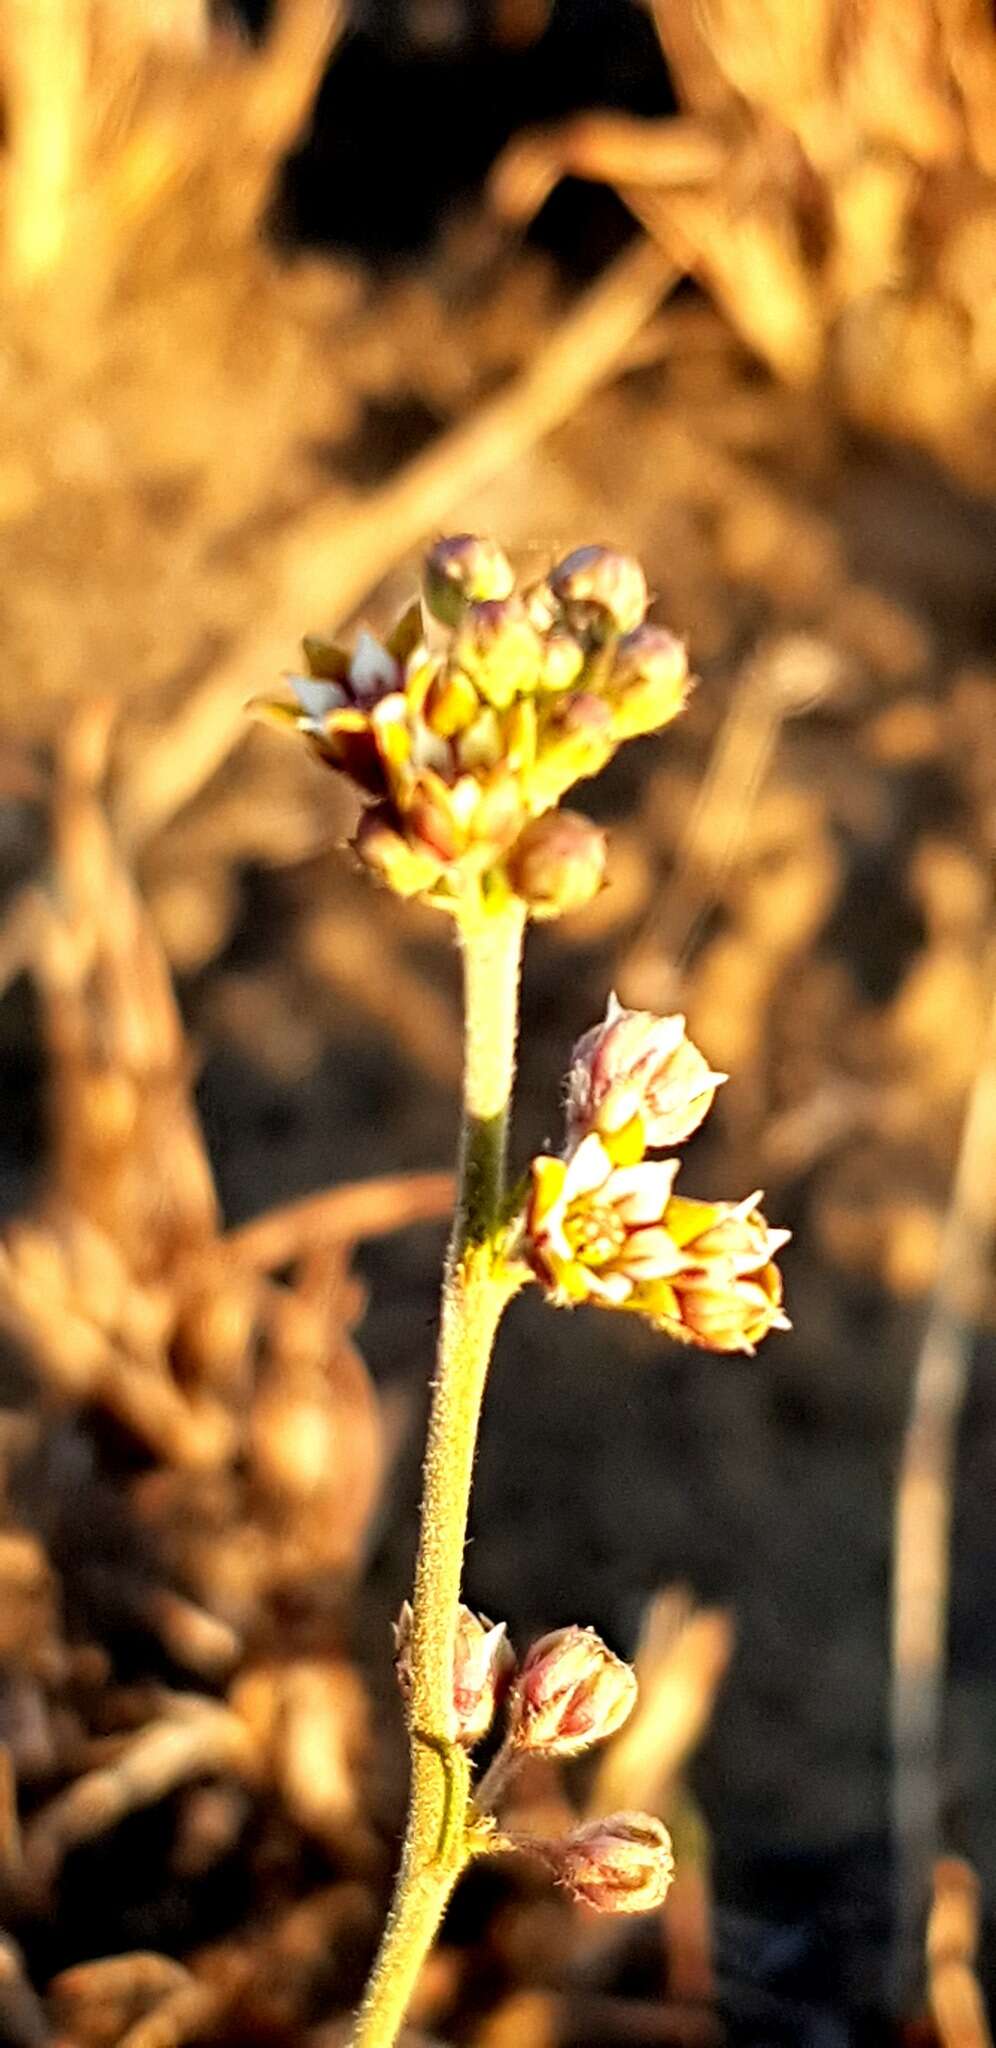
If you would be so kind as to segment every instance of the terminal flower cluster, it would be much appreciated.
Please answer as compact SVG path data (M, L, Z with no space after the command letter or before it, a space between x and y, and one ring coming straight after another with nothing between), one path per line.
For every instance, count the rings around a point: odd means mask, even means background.
M660 728L680 711L690 686L684 647L672 634L645 621L649 592L637 561L608 547L582 547L555 566L546 577L518 590L508 558L493 543L467 534L437 541L423 563L421 594L383 643L363 632L352 650L312 637L303 642L307 673L289 678L294 701L260 703L262 715L301 734L321 761L350 778L366 799L354 844L362 860L402 895L418 895L459 915L474 899L492 903L518 894L536 917L555 916L587 900L603 885L605 837L587 818L556 808L575 782L598 773L625 739Z

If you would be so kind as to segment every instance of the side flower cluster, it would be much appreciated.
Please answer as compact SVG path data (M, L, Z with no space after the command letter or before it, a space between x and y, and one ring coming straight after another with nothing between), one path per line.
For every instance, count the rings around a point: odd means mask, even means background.
M637 1679L632 1667L611 1652L593 1629L572 1626L553 1631L533 1644L518 1667L503 1624L495 1624L460 1605L456 1635L451 1703L452 1739L471 1750L489 1734L497 1715L504 1713L504 1735L496 1756L480 1783L478 1809L486 1813L527 1756L568 1759L609 1738L626 1722L637 1700ZM603 1912L647 1911L664 1901L674 1870L669 1833L657 1818L636 1813L618 1814L582 1826L555 1840L496 1832L483 1838L494 1848L519 1849L538 1856L574 1897ZM411 1610L406 1602L395 1628L396 1667L399 1684L406 1705L411 1697Z
M557 1305L587 1302L638 1312L674 1339L715 1351L752 1351L771 1328L787 1328L776 1256L790 1233L770 1228L759 1208L759 1193L737 1203L696 1201L673 1193L680 1161L646 1154L680 1143L702 1123L725 1076L713 1071L685 1033L685 1019L624 1010L612 997L604 1021L583 1037L574 1049L567 1090L567 1140L563 1156L535 1158L521 1229L522 1254Z
M367 800L354 844L362 860L402 895L418 895L455 912L476 892L491 900L520 895L535 916L554 916L589 899L603 885L605 837L587 818L555 809L575 782L598 773L625 739L659 729L682 708L689 686L685 649L673 635L646 622L648 591L636 560L605 547L582 547L540 581L517 590L510 562L493 543L462 534L437 542L424 561L421 594L383 644L363 632L352 651L311 637L303 642L307 674L289 677L294 701L259 703L259 713L303 736L319 759L351 780Z

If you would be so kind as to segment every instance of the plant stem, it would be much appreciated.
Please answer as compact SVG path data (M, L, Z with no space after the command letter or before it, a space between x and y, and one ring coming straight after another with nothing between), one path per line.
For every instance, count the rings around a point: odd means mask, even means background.
M475 1787L475 1803L481 1813L489 1813L496 1810L508 1786L520 1765L522 1758L513 1741L506 1738Z
M411 1636L411 1790L406 1837L392 1908L356 2024L352 2048L391 2048L402 2025L414 1986L452 1890L470 1855L467 1826L471 1775L466 1753L454 1740L452 1686L457 1618L477 1430L495 1332L514 1285L494 1260L490 1242L504 1193L507 1122L514 1068L524 910L514 904L497 912L479 912L460 921L465 990L465 1057L458 1201L444 1278L436 1377L428 1430Z

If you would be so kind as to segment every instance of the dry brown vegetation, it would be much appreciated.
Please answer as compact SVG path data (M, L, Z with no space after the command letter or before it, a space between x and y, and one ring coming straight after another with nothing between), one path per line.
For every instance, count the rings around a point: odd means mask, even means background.
M12 1134L43 1043L46 1142L28 1183L11 1146L0 1286L10 1348L0 1427L0 2027L15 2043L332 2042L377 1933L400 1808L400 1729L389 1694L386 1581L411 1544L402 1441L429 1348L421 1238L380 1251L362 1361L356 1244L446 1207L446 1160L459 1047L449 950L429 914L378 897L331 850L351 821L334 786L243 727L240 705L292 659L299 631L390 611L423 533L442 522L495 528L522 557L601 533L639 552L703 679L683 731L605 780L613 882L595 905L537 944L528 999L522 1139L544 1137L565 1049L615 985L626 1002L673 1005L730 1081L702 1172L721 1186L766 1184L770 1209L796 1227L792 1338L774 1364L682 1394L709 1449L700 1523L748 1496L770 1587L749 1580L738 1523L715 1539L738 1640L698 1811L682 1781L732 1651L729 1614L667 1601L646 1622L643 1687L657 1707L608 1758L613 1801L668 1799L682 1868L664 1926L623 1954L529 1875L467 1897L421 1987L415 2037L528 2047L718 2039L707 1834L759 1877L769 1808L828 1851L868 1826L871 1695L888 1616L861 1576L882 1578L878 1456L891 1473L989 1013L996 812L996 669L992 649L994 41L981 5L771 8L657 8L683 114L662 128L592 120L516 145L497 189L520 216L564 168L614 181L651 234L569 305L546 258L508 243L482 283L483 206L418 269L378 280L357 263L275 249L261 232L281 155L300 131L338 25L334 9L286 0L259 50L209 26L200 4L144 11L121 0L2 0L0 38L4 109L0 505L4 826L0 947ZM581 1319L571 1340L591 1417L563 1452L541 1376L498 1377L486 1485L496 1529L471 1560L532 1622L602 1586L630 1614L659 1500L687 1499L622 1349L603 1355ZM942 1865L931 1937L931 2001L940 2038L979 2041L971 1889ZM352 466L377 404L400 421L412 400L442 423L439 439L364 488ZM964 1694L967 1808L989 1811L984 1706ZM919 455L853 432L844 415L928 446L974 486L973 499ZM953 1587L986 1637L984 1542ZM971 1323L991 1329L995 1299L981 1215ZM538 1776L523 1787L533 1812L597 1792ZM966 1521L988 1486L983 1411ZM811 1491L780 1494L779 1457L800 1459ZM535 1518L500 1511L522 1465ZM982 1820L971 1843L988 1889L996 1861ZM279 1102L288 1135L263 1142L260 1109ZM194 1099L202 1066L218 1127L201 1128ZM711 299L665 293L688 268Z

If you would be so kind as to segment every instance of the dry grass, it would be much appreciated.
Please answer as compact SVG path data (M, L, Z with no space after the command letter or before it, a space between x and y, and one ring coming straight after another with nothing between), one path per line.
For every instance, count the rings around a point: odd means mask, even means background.
M862 420L920 439L982 483L992 478L996 373L996 302L991 283L996 255L996 41L985 0L951 8L936 0L857 0L772 1L761 10L740 0L715 0L691 10L680 0L654 0L661 43L681 102L681 118L657 124L614 115L583 115L560 127L516 139L495 172L494 193L501 210L517 220L530 215L564 174L611 182L676 264L699 278L752 349L791 385L829 382L838 400Z

